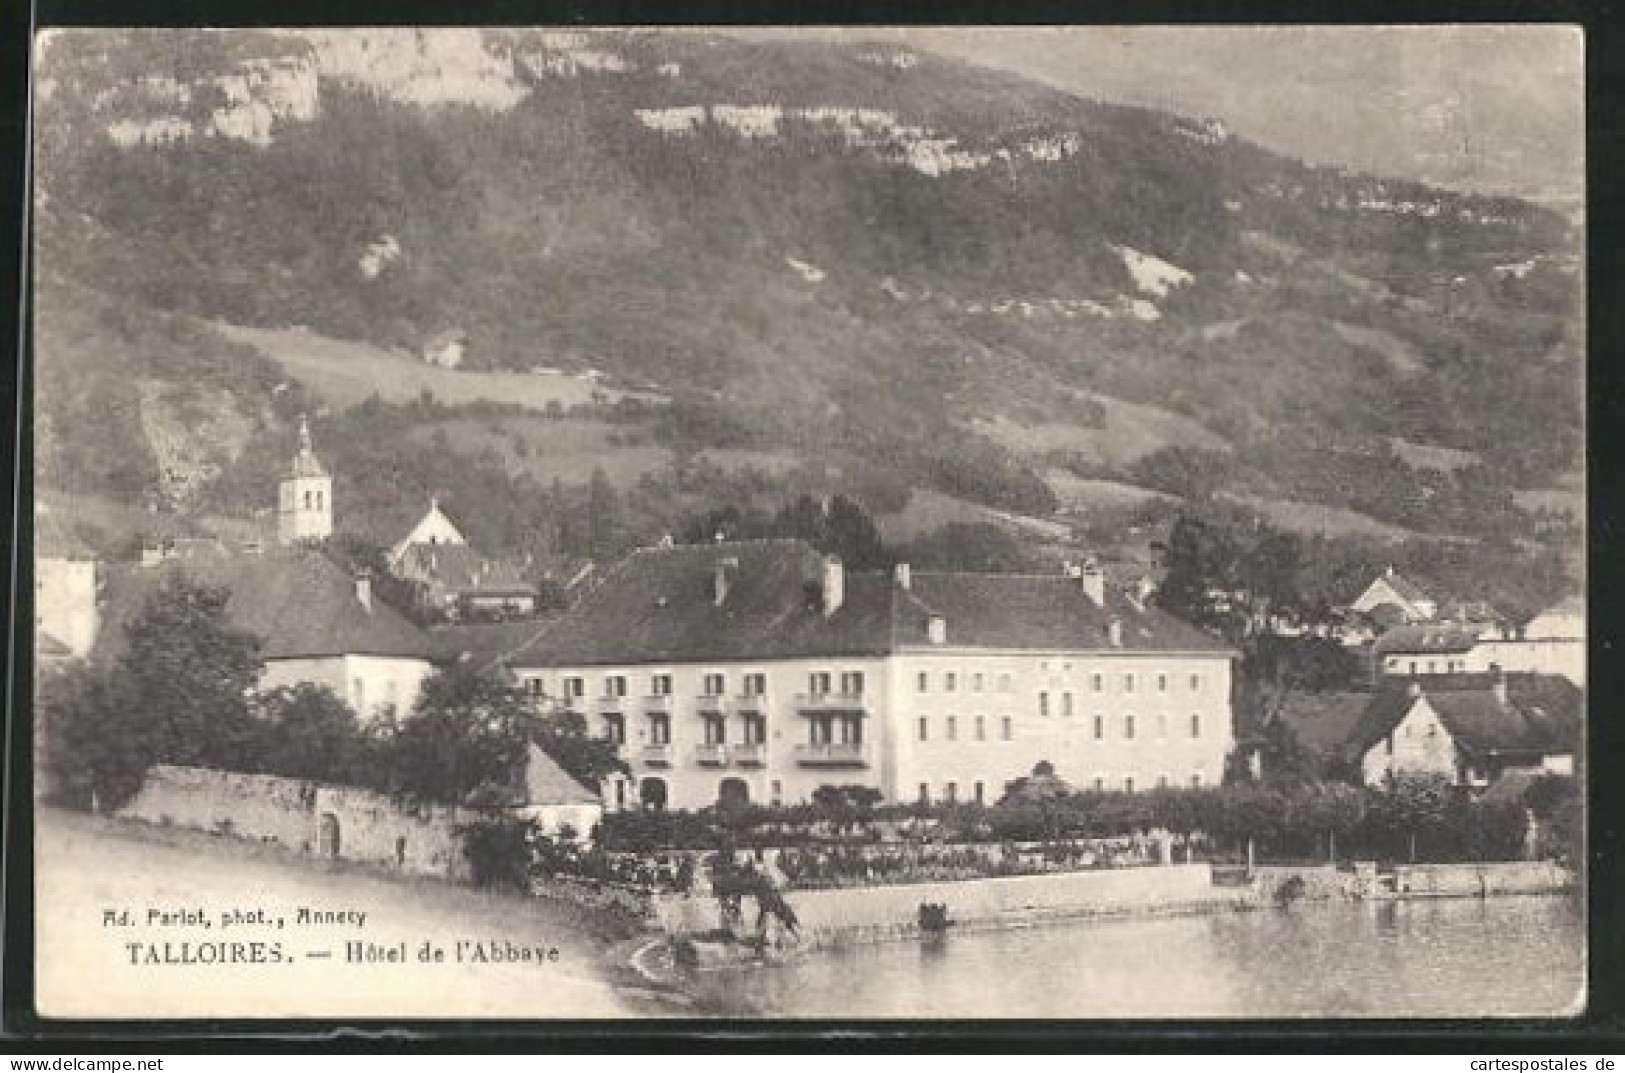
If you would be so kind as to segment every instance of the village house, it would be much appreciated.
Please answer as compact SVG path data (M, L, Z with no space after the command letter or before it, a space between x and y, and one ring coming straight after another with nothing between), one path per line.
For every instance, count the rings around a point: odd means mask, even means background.
M441 507L437 497L431 497L428 509L406 534L390 548L388 559L393 569L412 549L419 547L465 546L468 542L461 530Z
M1389 683L1374 693L1345 745L1349 757L1358 757L1361 776L1368 785L1380 785L1399 775L1440 774L1459 786L1483 789L1509 771L1531 769L1571 775L1582 738L1582 693L1561 676L1487 674L1453 676Z
M460 329L453 328L435 333L424 342L422 352L423 360L429 364L452 369L460 368L464 360L466 347L466 334Z
M440 654L433 639L372 595L370 577L352 577L316 548L289 547L248 554L165 561L157 565L119 564L108 567L102 612L106 625L96 651L99 658L111 661L124 651L126 629L167 579L179 573L196 583L229 590L226 613L232 625L261 638L265 670L259 687L265 689L309 683L328 686L366 721L410 710Z
M996 802L1007 784L1045 761L1082 788L1123 790L1218 785L1232 740L1231 669L1236 653L1218 639L1108 586L1095 563L1046 576L915 572L902 563L892 571L853 573L798 539L640 549L609 572L592 592L504 661L539 706L580 712L595 731L618 744L633 773L632 784L610 787L608 807L705 807L721 800L800 803L824 784L861 784L879 789L887 801Z
M1434 620L1438 610L1438 603L1419 586L1389 566L1350 605L1349 611L1380 619L1379 609L1388 608L1398 615L1400 621L1410 623Z
M97 606L98 567L91 549L71 533L66 525L46 508L38 507L35 513L35 572L34 617L36 651L42 662L50 665L87 656L95 642L100 624Z
M1586 631L1583 601L1574 596L1535 616L1521 630L1486 622L1448 621L1400 625L1379 637L1372 648L1373 666L1378 676L1407 676L1490 672L1497 669L1510 673L1561 675L1583 689L1586 683Z

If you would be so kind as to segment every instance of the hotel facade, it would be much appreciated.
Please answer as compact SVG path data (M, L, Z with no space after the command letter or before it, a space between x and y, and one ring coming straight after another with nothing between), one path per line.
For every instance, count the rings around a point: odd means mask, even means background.
M853 574L799 540L776 540L642 549L621 564L573 610L506 661L539 706L580 712L594 732L618 743L632 775L606 788L606 807L702 808L730 798L761 804L804 802L819 786L858 784L878 789L886 802L997 802L1006 784L1046 760L1077 789L1129 790L1218 785L1232 743L1231 668L1236 652L1205 632L1108 588L1093 564L1053 576L913 572L908 568Z

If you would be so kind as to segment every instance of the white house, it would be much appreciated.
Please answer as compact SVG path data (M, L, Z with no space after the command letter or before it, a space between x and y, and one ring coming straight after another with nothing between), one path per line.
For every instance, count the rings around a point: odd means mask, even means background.
M1437 615L1438 603L1420 587L1389 566L1384 573L1375 579L1350 606L1350 610L1368 615L1385 606L1391 606L1397 610L1405 622L1429 621Z
M397 566L413 547L419 545L434 547L446 545L463 546L467 544L466 538L459 528L441 508L437 497L431 497L429 508L423 516L402 539L392 546L389 555L389 561L392 567Z
M155 566L121 565L110 568L103 609L107 623L99 657L112 660L124 649L126 628L164 581L178 573L197 583L229 590L226 613L231 624L260 638L265 666L260 689L309 683L328 686L365 720L380 718L390 709L403 714L415 703L423 680L433 672L440 646L401 615L372 596L370 578L350 576L318 549L293 547L252 554L165 561Z
M1482 789L1508 770L1535 769L1571 775L1581 740L1583 698L1579 689L1562 677L1495 673L1390 683L1376 692L1350 737L1350 753L1358 758L1365 783L1376 786L1400 775L1441 774L1455 784Z
M1232 739L1231 672L1235 652L1216 638L1108 587L1098 567L1042 576L883 571L852 574L797 539L643 548L618 565L571 610L505 661L540 705L579 711L600 734L619 744L633 772L633 788L610 787L608 807L705 807L723 799L789 803L806 801L820 785L856 783L878 788L888 801L996 801L1009 783L1046 759L1074 786L1121 790L1219 784Z
M424 342L423 357L427 363L446 368L459 368L464 361L466 346L466 335L461 329L450 329L436 333Z

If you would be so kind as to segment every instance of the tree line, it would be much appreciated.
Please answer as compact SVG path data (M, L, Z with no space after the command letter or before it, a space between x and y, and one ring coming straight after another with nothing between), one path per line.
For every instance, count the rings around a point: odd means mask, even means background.
M589 788L620 767L610 743L589 736L584 718L576 714L536 712L520 690L496 677L461 664L441 669L426 679L412 708L366 721L328 687L307 683L260 690L265 667L260 639L231 625L224 611L229 592L175 577L153 594L127 628L127 649L110 665L84 665L43 682L40 689L41 767L54 797L63 804L111 813L133 796L154 764L194 766L368 788L424 803L451 805L494 801L521 788L529 746L533 743Z

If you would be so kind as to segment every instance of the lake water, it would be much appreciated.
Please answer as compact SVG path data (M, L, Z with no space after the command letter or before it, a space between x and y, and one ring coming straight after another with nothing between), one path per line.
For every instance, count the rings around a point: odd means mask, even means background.
M1567 896L1317 904L1200 917L1036 928L808 954L791 964L700 974L698 996L713 1008L775 1017L880 1018L991 1017L1070 1018L1152 1017L1207 1018L1548 1016L1578 1013L1583 1008L1585 949L1583 910L1579 900Z

